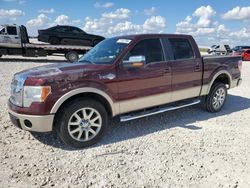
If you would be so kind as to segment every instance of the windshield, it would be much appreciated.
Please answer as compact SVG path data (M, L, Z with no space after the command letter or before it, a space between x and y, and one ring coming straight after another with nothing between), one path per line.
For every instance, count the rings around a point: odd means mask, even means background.
M124 39L114 38L110 38L112 39L107 39L101 42L84 55L80 58L78 62L81 63L101 64L111 65L114 61L116 58L122 51L131 41L130 39Z

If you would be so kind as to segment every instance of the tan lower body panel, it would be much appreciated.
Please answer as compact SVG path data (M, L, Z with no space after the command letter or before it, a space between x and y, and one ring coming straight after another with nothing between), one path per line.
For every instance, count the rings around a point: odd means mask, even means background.
M173 102L190 98L197 97L200 95L200 91L201 87L192 87L194 88L190 88L177 91L164 93L150 96L145 97L136 99L128 100L120 102L120 109L119 114L127 113L128 112L138 110L155 106L157 106Z

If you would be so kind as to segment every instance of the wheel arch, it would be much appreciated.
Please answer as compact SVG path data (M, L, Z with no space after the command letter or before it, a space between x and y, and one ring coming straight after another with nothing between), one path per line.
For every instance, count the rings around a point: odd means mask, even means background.
M77 98L91 98L96 100L102 103L108 112L109 115L113 117L114 116L117 114L117 106L113 101L110 96L103 91L98 89L87 87L85 88L81 88L73 90L65 94L57 100L57 101L52 108L50 112L51 114L55 114L66 104L70 101L71 101Z
M221 82L225 84L226 85L228 85L228 90L231 86L232 82L232 77L230 73L226 70L221 70L216 73L214 75L211 81L208 86L206 94L207 92L207 95L210 91L210 90L214 83L218 81L219 82Z

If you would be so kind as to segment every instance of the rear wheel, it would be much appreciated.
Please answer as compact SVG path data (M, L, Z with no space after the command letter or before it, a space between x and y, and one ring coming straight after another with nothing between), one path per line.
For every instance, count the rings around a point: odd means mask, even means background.
M61 112L56 126L59 137L68 145L75 148L82 148L90 146L94 144L99 141L107 127L108 117L107 112L103 105L96 101L91 99L87 99L83 100L76 100L65 106Z
M78 53L74 51L69 51L71 52L67 52L65 55L66 59L70 62L72 63L78 60L79 58L79 57Z
M55 45L60 44L60 40L56 37L52 37L49 39L49 43L53 45Z
M227 95L227 89L225 85L226 84L220 83L214 83L209 93L204 99L204 105L207 111L212 112L217 112L221 110L225 103Z

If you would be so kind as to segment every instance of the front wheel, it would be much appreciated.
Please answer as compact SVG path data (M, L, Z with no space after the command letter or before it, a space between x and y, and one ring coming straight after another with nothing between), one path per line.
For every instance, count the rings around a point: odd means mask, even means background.
M210 112L217 112L221 110L225 103L227 95L227 89L225 85L226 84L220 83L214 83L209 93L204 99L204 105L206 110Z
M84 100L77 100L73 101L64 107L60 114L59 118L56 125L57 131L60 138L68 145L74 148L82 148L90 146L94 144L99 141L107 127L108 119L107 112L103 105L96 101L91 99L86 99Z

